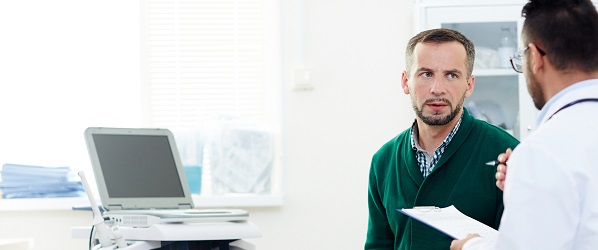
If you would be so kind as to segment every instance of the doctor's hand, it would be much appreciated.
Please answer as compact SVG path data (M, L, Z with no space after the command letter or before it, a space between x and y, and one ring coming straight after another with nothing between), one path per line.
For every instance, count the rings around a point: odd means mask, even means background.
M468 236L460 240L453 240L450 246L450 250L461 250L465 243L471 239L476 237L480 237L480 235L478 234L469 234Z
M509 148L508 148L505 153L501 153L497 158L498 161L502 163L497 166L497 171L495 177L497 181L496 182L496 186L503 191L504 191L504 185L506 176L507 168L506 162L507 162L512 152L513 151Z

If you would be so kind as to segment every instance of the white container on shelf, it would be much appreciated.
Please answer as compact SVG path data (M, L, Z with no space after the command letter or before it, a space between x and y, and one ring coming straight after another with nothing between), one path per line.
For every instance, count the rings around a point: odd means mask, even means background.
M511 68L510 60L510 56L516 52L516 41L513 37L508 26L503 26L505 27L501 27L500 40L498 49L498 53L500 60L500 68Z

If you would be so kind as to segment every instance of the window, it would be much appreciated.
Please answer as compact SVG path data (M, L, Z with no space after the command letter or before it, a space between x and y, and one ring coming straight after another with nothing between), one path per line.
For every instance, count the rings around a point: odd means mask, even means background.
M161 0L151 0L142 2L142 83L144 91L143 107L145 123L152 127L170 127L178 138L183 164L200 165L203 173L201 193L205 195L225 193L269 193L279 188L276 178L269 178L281 166L277 154L280 143L280 91L278 43L279 39L276 16L273 12L278 9L271 1L253 0L187 0L183 1Z
M179 136L186 138L183 133L214 131L224 132L222 125L238 128L248 127L272 136L273 164L270 194L281 194L280 133L279 26L277 1L131 1L109 0L97 2L83 2L75 0L59 0L55 1L33 0L35 8L31 8L31 1L1 1L0 6L0 28L9 39L0 39L0 66L3 72L0 76L0 116L2 120L0 127L0 164L11 163L50 166L69 166L76 170L91 171L83 136L85 128L91 126L122 127L169 127ZM255 205L250 203L237 204L222 193L218 193L218 198L202 203L207 206L230 205ZM213 148L203 161L212 162L219 160ZM267 200L260 203L267 205Z

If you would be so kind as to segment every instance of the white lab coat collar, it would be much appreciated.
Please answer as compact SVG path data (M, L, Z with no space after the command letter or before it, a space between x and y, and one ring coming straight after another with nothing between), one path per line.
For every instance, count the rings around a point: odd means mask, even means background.
M541 111L537 119L536 127L538 127L545 122L562 107L573 101L578 100L583 98L587 98L587 91L598 90L598 79L591 79L589 80L585 80L574 84L564 89L551 98L544 106Z

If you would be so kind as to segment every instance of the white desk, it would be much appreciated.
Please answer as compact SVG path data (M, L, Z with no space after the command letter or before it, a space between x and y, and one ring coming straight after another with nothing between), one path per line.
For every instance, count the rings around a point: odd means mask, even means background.
M235 240L251 238L257 238L263 235L254 223L246 221L244 222L208 222L196 223L174 224L156 224L147 228L142 228L120 227L123 236L126 240L139 241L146 241L149 245L158 246L161 241L205 241L228 240ZM71 232L72 238L89 238L91 226L85 226L81 227L72 227ZM250 249L249 243L239 242L236 244L242 244Z

